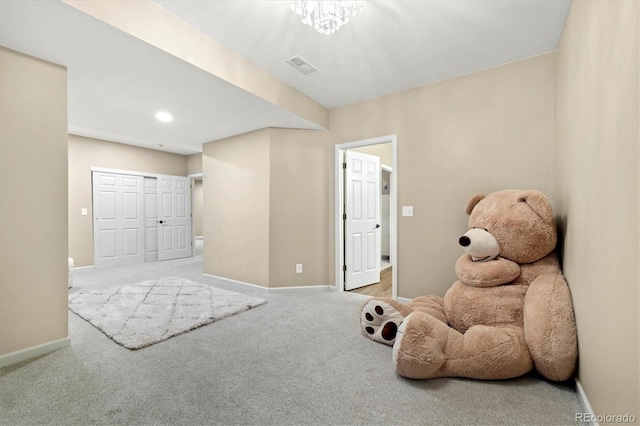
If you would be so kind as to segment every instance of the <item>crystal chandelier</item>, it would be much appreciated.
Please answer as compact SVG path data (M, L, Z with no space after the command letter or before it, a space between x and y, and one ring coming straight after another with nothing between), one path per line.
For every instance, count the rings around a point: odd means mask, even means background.
M318 32L328 35L332 34L349 21L350 17L355 16L359 9L362 12L363 8L362 2L358 1L336 0L293 0L290 8L302 17L302 22L315 28Z

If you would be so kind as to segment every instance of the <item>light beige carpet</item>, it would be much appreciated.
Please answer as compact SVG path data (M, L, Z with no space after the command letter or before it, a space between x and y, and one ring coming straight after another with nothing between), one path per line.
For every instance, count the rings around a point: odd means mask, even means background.
M69 296L69 309L93 325L117 343L129 349L138 349L146 347L202 326L266 303L265 300L225 290L179 277L167 277L111 288L74 293Z

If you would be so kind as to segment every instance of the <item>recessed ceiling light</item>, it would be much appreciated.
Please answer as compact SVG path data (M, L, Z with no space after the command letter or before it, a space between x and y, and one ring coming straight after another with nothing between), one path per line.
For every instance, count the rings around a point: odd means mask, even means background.
M169 113L164 111L160 111L155 114L156 119L162 122L170 122L173 120L173 116Z

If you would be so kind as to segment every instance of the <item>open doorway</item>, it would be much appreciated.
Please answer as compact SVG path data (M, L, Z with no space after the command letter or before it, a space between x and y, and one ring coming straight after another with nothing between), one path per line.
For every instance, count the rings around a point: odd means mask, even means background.
M192 203L192 231L193 251L192 255L195 256L202 255L204 250L203 227L203 173L197 173L195 174L190 174L192 193L191 199Z
M382 137L336 145L335 153L336 175L335 197L336 201L335 209L336 231L335 243L336 257L336 291L351 291L368 295L379 296L385 285L391 289L384 296L397 298L397 159L396 134ZM358 177L361 171L368 172L369 176Z

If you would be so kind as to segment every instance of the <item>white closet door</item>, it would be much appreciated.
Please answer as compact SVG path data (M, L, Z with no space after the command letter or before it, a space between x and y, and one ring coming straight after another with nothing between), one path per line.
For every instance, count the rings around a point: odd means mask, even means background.
M144 199L145 233L145 262L158 261L158 217L157 213L158 209L157 184L157 178L145 177L144 180Z
M158 205L158 260L166 260L192 256L191 208L191 197L190 178L164 175L159 175L157 179L158 185L157 189Z
M143 180L142 176L135 176L98 172L93 172L94 247L95 267L105 267L132 264L144 261L144 221Z

